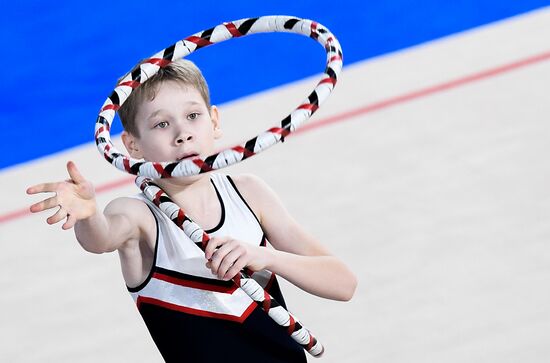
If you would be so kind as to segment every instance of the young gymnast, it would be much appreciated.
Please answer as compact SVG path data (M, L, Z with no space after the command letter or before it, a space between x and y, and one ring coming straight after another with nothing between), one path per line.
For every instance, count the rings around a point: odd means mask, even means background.
M56 194L31 206L33 213L59 208L47 221L50 225L63 221L62 229L74 228L76 237L85 250L94 253L118 251L124 280L163 358L169 362L212 362L239 360L245 362L306 362L302 348L243 292L229 280L244 268L254 272L251 276L281 304L285 304L275 275L279 275L303 290L324 298L347 301L353 296L357 280L350 270L298 224L288 213L275 193L260 178L250 175L233 176L211 173L188 177L154 180L186 213L212 237L204 253L161 211L142 194L114 199L101 213L96 202L93 185L83 177L73 162L67 162L67 168L70 179L66 181L40 184L28 188L27 194L51 192ZM214 141L221 137L219 110L211 105L207 84L198 68L188 60L178 60L161 69L150 79L134 91L118 111L124 127L122 140L131 157L151 161L170 161L211 155L215 150Z

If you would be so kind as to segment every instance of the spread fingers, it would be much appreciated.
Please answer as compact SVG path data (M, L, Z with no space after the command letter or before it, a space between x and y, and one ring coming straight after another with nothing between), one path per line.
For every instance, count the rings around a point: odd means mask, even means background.
M61 207L60 207L58 211L53 215L48 218L47 221L48 224L54 224L59 222L67 217L68 213L66 210Z
M26 189L27 194L35 194L45 192L54 192L56 191L59 184L60 183L41 183L43 184L38 184L30 187Z
M30 207L30 211L34 213L43 211L49 209L53 208L59 205L59 202L57 196L54 196L34 204Z

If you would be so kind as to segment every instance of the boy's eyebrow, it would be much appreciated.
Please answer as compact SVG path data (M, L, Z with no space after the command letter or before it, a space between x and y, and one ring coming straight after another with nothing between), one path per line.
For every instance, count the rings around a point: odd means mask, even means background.
M147 119L149 120L161 113L166 112L164 109L158 109L151 113ZM185 101L187 102L183 102L183 104L187 104L191 106L198 105L202 104L201 103L197 101Z
M153 118L159 114L164 112L164 109L159 109L157 110L152 113L151 114L147 119L149 120Z

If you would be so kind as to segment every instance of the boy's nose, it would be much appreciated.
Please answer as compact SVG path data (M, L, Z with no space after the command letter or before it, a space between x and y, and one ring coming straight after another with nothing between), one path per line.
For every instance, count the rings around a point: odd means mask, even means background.
M176 145L180 145L185 142L188 142L192 140L192 136L190 135L179 135L176 139L175 141Z

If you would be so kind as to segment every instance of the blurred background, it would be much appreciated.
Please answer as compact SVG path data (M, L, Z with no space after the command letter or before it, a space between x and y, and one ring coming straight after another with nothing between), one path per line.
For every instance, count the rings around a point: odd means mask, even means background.
M29 1L3 4L0 19L2 44L0 96L1 108L0 178L3 188L0 212L0 362L79 362L162 361L123 284L116 254L90 255L79 247L72 232L46 225L47 214L30 215L27 208L38 198L25 195L26 187L40 182L66 179L65 162L72 159L95 184L101 205L118 196L138 193L130 178L102 161L93 144L94 119L117 79L141 60L190 35L227 21L266 15L292 15L319 21L337 36L344 50L344 69L334 93L306 127L283 145L222 172L251 172L262 176L280 195L292 214L356 272L360 282L355 298L347 304L318 299L286 284L290 309L326 343L326 362L518 362L546 362L550 357L550 256L549 127L550 95L550 1L346 1L281 1L261 4L251 1L202 3L129 1L55 2ZM204 71L214 102L221 107L225 143L239 141L277 123L312 90L325 63L324 50L315 42L294 34L256 34L203 49L189 56ZM113 124L113 136L122 131L118 121Z
M291 15L315 20L325 25L337 35L344 49L346 65L422 43L538 8L550 2L539 0L512 1L464 0L454 2L428 1L358 1L344 0L336 4L320 1L283 2L259 4L255 1L215 2L207 6L199 2L109 1L59 2L29 1L5 4L0 15L4 55L0 61L4 74L0 90L2 106L1 124L6 133L1 148L0 168L5 168L88 142L93 138L94 121L98 109L114 87L116 80L141 60L187 36L227 21L266 15ZM289 34L269 34L242 38L221 44L190 56L203 70L210 85L214 103L222 103L313 75L321 71L324 64L323 50L314 42ZM122 131L120 125L116 123L113 133ZM20 137L29 134L41 135L45 137Z

